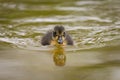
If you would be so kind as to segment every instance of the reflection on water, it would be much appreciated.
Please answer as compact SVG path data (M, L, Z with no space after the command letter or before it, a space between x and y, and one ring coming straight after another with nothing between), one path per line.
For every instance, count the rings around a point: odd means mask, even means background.
M60 66L64 66L66 61L66 57L63 46L58 44L59 45L56 45L54 50L53 51L53 60L55 64L55 65Z

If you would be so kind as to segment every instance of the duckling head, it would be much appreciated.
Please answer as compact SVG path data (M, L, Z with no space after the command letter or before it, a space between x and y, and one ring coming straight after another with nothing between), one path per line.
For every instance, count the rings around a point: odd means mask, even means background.
M62 26L55 26L54 29L53 34L53 38L52 36L53 40L54 40L59 44L63 44L63 43L65 40L65 34L66 36L65 32L65 28Z

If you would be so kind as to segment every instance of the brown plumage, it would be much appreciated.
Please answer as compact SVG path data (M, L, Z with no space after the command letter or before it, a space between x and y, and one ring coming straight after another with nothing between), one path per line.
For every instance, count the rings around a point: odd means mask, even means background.
M58 44L67 45L73 45L73 40L72 39L66 31L65 33L65 28L62 26L55 26L53 30L54 31L49 31L42 37L41 42L42 45L54 45Z

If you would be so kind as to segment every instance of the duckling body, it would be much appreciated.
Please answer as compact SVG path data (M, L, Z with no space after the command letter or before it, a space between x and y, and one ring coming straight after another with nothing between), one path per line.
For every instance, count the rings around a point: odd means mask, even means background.
M46 45L54 45L58 44L67 45L73 45L73 41L69 34L66 32L63 26L55 26L54 29L55 30L49 31L43 36L41 40L41 44L45 46Z

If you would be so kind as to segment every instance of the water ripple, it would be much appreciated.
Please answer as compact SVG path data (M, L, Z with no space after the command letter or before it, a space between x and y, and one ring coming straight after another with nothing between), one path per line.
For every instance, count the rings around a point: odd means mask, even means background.
M92 5L95 4L93 5L97 4L95 5L101 4L102 1L90 1L86 0L88 1L78 1L77 0L76 5Z
M56 7L57 10L61 10L68 11L87 11L92 9L90 9L80 7Z
M87 21L92 20L100 22L107 22L108 23L113 22L109 19L102 19L98 17L94 16L79 16L81 17L76 16L72 16L68 15L70 16L57 16L53 17L41 18L42 17L36 18L30 18L26 19L28 18L25 19L13 20L13 22L19 22L26 23L30 22L28 23L33 22L70 22L83 21Z

